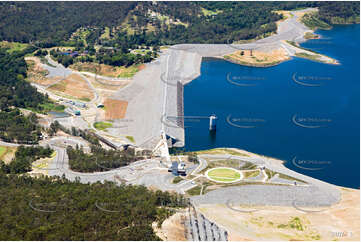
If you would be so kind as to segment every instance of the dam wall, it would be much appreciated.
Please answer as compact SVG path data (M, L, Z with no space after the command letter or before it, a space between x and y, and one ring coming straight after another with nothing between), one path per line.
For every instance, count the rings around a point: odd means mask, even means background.
M162 77L162 81L165 83L166 93L165 114L163 118L164 129L168 137L172 138L172 142L171 146L176 147L183 147L185 143L184 124L184 103L183 99L184 93L184 86L200 75L200 71L202 56L197 53L180 50L176 50L170 49L169 51L168 68L166 73Z

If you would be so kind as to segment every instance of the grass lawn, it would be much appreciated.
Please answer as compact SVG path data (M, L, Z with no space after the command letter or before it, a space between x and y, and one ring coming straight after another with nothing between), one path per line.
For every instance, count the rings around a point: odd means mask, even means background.
M0 146L0 158L6 153L7 149L6 147Z
M121 67L119 68L123 71L120 72L122 73L117 76L119 78L130 78L134 76L136 72L140 71L139 70L139 66L141 65L131 65L133 66L125 67Z
M199 185L196 186L186 191L187 194L191 196L201 195L200 194L200 192L202 187Z
M215 168L217 169L210 170L207 174L210 178L217 181L230 182L237 180L240 178L240 173L233 169L225 168Z
M17 51L23 51L27 46L28 48L28 44L21 43L17 42L13 42L1 41L0 43L0 47L3 48L8 48L7 52L10 53Z
M245 178L249 178L258 176L260 173L260 171L258 170L254 171L245 172L244 175Z
M65 106L60 104L47 102L48 103L43 103L38 105L44 109L41 111L38 110L33 108L28 108L28 110L32 110L30 111L37 113L46 114L51 111L58 112L63 112L65 110Z
M320 57L322 56L317 55L313 55L306 53L302 52L300 53L296 53L295 55L302 58L310 59L316 61L320 61Z
M172 182L174 184L176 184L184 180L184 179L178 176L174 178Z
M99 130L104 130L108 128L112 127L112 123L104 122L96 122L95 124L94 122L94 127Z
M43 103L45 104L40 104L40 106L44 108L45 112L51 111L62 112L65 110L65 107L66 106L53 103Z

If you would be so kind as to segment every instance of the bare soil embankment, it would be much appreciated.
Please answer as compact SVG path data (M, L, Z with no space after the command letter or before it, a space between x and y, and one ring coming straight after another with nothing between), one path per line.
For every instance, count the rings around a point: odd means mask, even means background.
M183 212L178 212L168 218L162 223L161 228L158 228L156 223L154 223L153 228L158 237L165 241L187 241L186 234L185 222L186 216L186 211L181 211Z
M86 81L82 77L77 74L72 74L65 78L66 79L56 83L57 84L51 85L47 90L52 91L61 95L63 95L76 98L85 101L90 101L93 97L94 99L94 95L93 91Z
M104 103L105 111L105 118L106 120L123 119L125 116L128 104L128 102L119 100L111 99L107 98Z

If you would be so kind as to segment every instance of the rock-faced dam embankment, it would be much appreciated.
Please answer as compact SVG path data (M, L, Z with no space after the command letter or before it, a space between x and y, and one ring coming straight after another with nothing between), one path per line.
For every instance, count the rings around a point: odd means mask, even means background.
M135 75L132 83L117 92L112 98L122 100L128 102L128 106L125 119L127 123L120 125L120 129L113 129L112 134L124 136L125 135L133 136L137 146L148 149L152 149L158 144L163 130L172 141L172 146L179 147L184 146L184 125L183 86L191 81L200 75L201 62L203 57L217 57L221 58L238 50L249 50L270 51L281 48L287 48L289 55L293 54L292 50L281 42L285 40L300 42L304 41L303 37L305 32L310 30L297 20L296 12L305 11L312 11L312 9L292 11L293 16L280 23L278 27L277 34L251 43L243 44L183 44L172 46L162 52L157 60L148 64L146 68Z

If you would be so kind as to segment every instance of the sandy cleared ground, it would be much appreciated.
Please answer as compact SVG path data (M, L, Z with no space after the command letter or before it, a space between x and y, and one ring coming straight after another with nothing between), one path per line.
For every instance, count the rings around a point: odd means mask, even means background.
M49 166L55 157L57 153L56 154L56 150L51 156L52 157L42 158L37 160L32 163L32 171L28 173L35 176L36 176L40 174L47 175L48 175L48 170Z
M185 211L181 212L178 212L173 215L167 219L163 222L161 228L157 228L155 223L153 226L153 228L157 235L158 236L164 241L186 241L185 233L186 233L184 224L186 213Z
M56 83L56 82L61 80L61 77L53 78L49 78L45 76L49 73L46 69L43 68L39 58L37 57L25 57L25 60L27 64L28 69L27 74L27 79L31 82L33 82L41 85L46 86Z
M256 50L250 51L252 50L240 50L232 54L226 56L225 58L229 57L229 59L227 60L238 62L242 64L247 64L257 66L264 66L277 64L283 61L290 59L289 55L287 53L283 48L278 48L280 49L273 50L269 52L265 52Z
M279 25L279 24L287 19L292 17L292 15L290 11L280 10L276 11L273 12L276 13L280 15L281 14L283 15L283 19L277 21L276 24L278 27Z
M130 77L134 75L137 71L143 69L145 65L126 67L115 67L108 65L102 64L88 63L76 63L70 66L70 68L78 71L96 73L103 76L112 77Z
M15 147L10 147L2 146L1 148L5 150L2 152L0 152L1 153L0 158L0 160L4 161L5 164L11 163L9 162L14 158L15 154L17 148Z
M295 12L294 14L299 18L296 20L301 21L302 17L307 13L307 14L312 13L318 12L318 9L316 8L315 8L311 9L312 10L306 12L304 11L295 11Z
M260 207L242 207L236 206L233 208L249 211L255 209L259 209L258 211L250 212L241 212L232 210L223 205L218 204L214 205L201 205L200 210L206 217L215 222L220 226L225 228L229 233L229 240L236 240L330 240L359 241L360 235L360 206L360 191L346 188L339 188L342 193L342 199L339 203L328 208L307 208L307 211L321 211L319 212L306 212L299 210L294 207L278 207L274 206Z
M106 110L105 115L106 120L121 119L125 117L126 109L127 111L128 102L119 100L111 99L106 99L104 103L105 109Z
M84 74L91 82L95 89L96 88L98 90L105 90L114 92L119 89L124 87L130 83L132 81L128 80L121 80L117 81L104 79L100 77L95 78L94 76L89 76L91 75Z
M92 89L90 88L88 84L82 77L77 74L70 74L66 79L59 82L49 87L48 90L63 93L68 96L74 97L86 101L90 101L94 96Z

